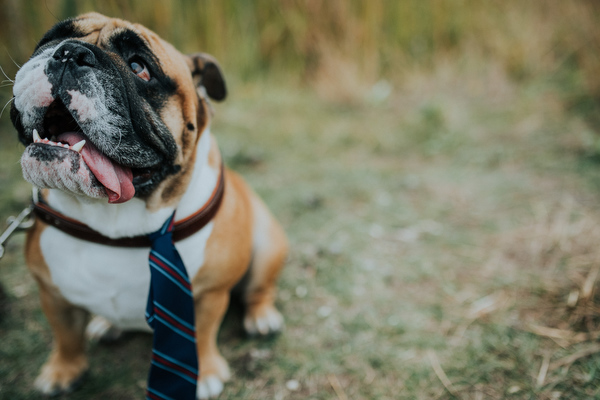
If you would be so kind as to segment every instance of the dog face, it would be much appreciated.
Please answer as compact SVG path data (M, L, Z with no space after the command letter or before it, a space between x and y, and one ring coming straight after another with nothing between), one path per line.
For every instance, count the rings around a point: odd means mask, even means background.
M215 60L204 54L184 56L144 26L92 13L56 24L40 41L31 58L17 73L13 90L15 99L11 109L11 119L26 149L21 160L25 178L37 187L62 189L76 195L94 199L107 199L111 203L122 203L135 196L150 202L165 204L178 199L185 190L194 162L196 143L210 118L206 95L216 100L222 100L226 95L225 83Z

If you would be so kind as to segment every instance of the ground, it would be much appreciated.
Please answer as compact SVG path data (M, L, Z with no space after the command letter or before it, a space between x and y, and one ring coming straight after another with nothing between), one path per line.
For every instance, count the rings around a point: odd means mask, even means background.
M594 155L597 138L581 115L565 107L558 89L547 82L514 83L495 67L464 71L459 66L442 64L427 72L415 72L398 83L382 82L345 103L324 100L309 89L266 82L232 83L230 99L217 105L213 132L218 139L228 165L242 174L264 199L289 233L292 253L281 277L277 303L287 320L284 334L266 339L244 338L239 307L232 306L219 336L222 351L235 375L220 398L253 399L427 399L437 398L500 399L600 398L599 304L597 289L600 206L600 168ZM0 299L0 397L15 400L33 398L32 383L52 344L47 323L40 309L36 287L23 264L22 234L12 238L0 266L0 281L5 293ZM146 381L151 337L133 333L115 344L89 344L91 369L82 386L65 399L139 399ZM21 149L4 113L0 135L0 217L4 219L27 205L29 187L21 180L18 160Z

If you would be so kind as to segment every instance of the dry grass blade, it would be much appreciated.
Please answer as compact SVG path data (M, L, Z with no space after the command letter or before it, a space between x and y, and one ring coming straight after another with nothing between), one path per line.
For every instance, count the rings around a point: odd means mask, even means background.
M442 368L436 353L432 350L428 350L427 353L428 358L435 373L442 383L448 392L454 396L457 396L457 392L456 390Z
M554 362L549 365L549 370L551 371L560 367L565 366L569 366L578 360L582 358L587 357L596 353L600 352L600 343L596 343L585 348L571 355L558 360Z
M589 273L584 284L582 288L581 299L590 299L593 294L594 287L600 271L600 264L597 264Z
M547 375L550 363L550 355L546 354L543 359L541 367L536 380L536 386L539 388L543 386Z
M329 375L328 376L328 380L331 386L335 392L339 400L348 400L348 398L343 389L336 375L335 374L331 374Z
M484 317L502 308L502 306L506 304L506 296L502 293L496 293L484 297L474 302L468 312L467 318L473 320Z
M582 342L588 340L593 333L577 333L573 331L553 328L532 324L528 324L526 329L530 332L540 336L558 340L565 341L572 344Z

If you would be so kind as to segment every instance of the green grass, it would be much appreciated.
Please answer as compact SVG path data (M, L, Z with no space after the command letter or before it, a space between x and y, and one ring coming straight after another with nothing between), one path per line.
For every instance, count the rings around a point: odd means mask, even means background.
M463 71L462 66L447 65L428 73L416 73L395 89L389 98L379 103L353 102L349 105L325 101L308 89L288 84L232 82L230 99L217 106L213 129L228 164L240 172L263 197L285 227L291 242L291 255L280 281L278 304L287 320L283 335L265 340L244 338L239 308L233 306L220 333L221 349L235 373L221 398L252 399L344 399L513 398L517 399L600 398L600 352L579 359L564 367L552 363L595 345L593 340L562 341L531 333L530 324L575 332L598 331L598 297L567 311L567 296L574 290L583 291L584 282L597 263L600 218L598 164L584 154L595 153L593 135L577 113L564 110L555 92L535 81L518 85L492 68ZM35 398L31 384L50 348L51 336L39 307L35 285L23 266L22 236L14 237L0 266L0 281L7 295L0 305L0 398L15 400ZM147 371L151 337L132 334L114 345L90 345L91 370L82 387L65 399L139 398ZM26 202L29 190L20 177L18 162L20 149L4 116L0 138L0 218L17 213ZM551 366L540 384L536 383L545 357ZM452 384L445 387L439 376L440 368ZM488 83L494 79L495 96L488 96ZM285 387L293 379L300 383L296 391Z

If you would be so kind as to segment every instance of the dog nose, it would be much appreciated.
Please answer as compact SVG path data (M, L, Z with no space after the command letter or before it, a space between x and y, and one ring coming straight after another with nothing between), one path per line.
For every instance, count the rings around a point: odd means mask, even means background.
M62 45L57 49L53 55L54 59L63 63L70 62L75 62L76 65L81 66L94 66L96 63L96 58L93 52L89 49L83 45L78 43L69 42Z

